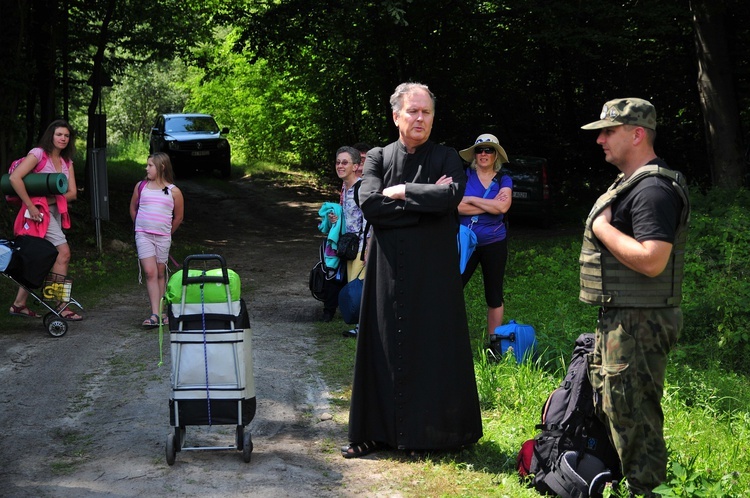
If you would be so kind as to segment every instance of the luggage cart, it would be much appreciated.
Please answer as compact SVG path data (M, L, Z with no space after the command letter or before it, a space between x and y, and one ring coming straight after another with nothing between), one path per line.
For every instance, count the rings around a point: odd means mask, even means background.
M255 416L256 405L249 319L245 303L240 297L239 277L232 270L228 270L224 258L217 254L189 255L184 261L183 269L175 273L170 279L165 297L168 307L171 351L171 397L169 401L171 433L166 436L166 459L169 466L174 465L177 452L195 450L241 450L243 460L249 463L253 449L252 437L246 427ZM224 446L186 446L186 426L236 425L235 444ZM204 269L212 262L220 267L210 270ZM203 270L195 268L197 262L203 265Z
M45 307L48 311L43 317L43 323L49 334L53 337L61 337L68 332L68 322L61 314L72 304L83 310L83 306L72 297L72 278L50 271L53 266L57 256L57 250L52 243L39 237L19 236L14 241L0 240L0 273L26 290L35 302ZM34 289L41 289L41 296L35 293Z

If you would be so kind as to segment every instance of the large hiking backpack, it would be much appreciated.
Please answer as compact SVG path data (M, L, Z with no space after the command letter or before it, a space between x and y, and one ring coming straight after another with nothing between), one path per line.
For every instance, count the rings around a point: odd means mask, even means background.
M542 431L534 439L527 442L519 455L519 473L523 476L527 474L532 475L529 484L542 494L551 494L566 498L600 497L606 483L613 483L622 480L619 458L609 439L607 429L594 412L593 390L588 377L588 363L587 354L593 352L595 339L594 334L581 334L576 340L574 351L565 377L560 386L551 393L542 409L541 422L535 427Z

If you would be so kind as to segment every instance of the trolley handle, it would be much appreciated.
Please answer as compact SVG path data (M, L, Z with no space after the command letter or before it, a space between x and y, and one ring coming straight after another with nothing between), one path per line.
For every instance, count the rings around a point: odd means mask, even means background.
M184 286L192 283L214 283L229 284L229 277L226 262L223 256L216 254L196 254L187 256L184 261L183 265L182 282ZM189 276L189 266L191 261L200 261L204 262L209 261L217 261L221 264L222 276L209 276L204 273L197 276Z

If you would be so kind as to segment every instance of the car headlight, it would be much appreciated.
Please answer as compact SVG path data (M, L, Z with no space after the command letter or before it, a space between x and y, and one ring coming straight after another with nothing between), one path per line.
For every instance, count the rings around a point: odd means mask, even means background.
M224 140L220 140L217 145L217 149L225 149L229 148L229 145L228 141Z
M180 148L179 142L175 141L170 141L168 142L167 142L169 150L179 150Z

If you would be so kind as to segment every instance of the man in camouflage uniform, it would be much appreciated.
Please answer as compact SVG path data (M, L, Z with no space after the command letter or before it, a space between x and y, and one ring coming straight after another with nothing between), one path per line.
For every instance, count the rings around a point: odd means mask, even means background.
M611 439L619 455L631 495L655 496L651 491L666 479L667 453L663 433L663 414L661 406L668 353L677 341L683 322L680 306L685 244L689 214L687 187L681 173L671 170L654 152L656 113L654 107L642 98L613 99L605 104L599 120L585 125L583 129L600 131L596 142L603 147L606 161L616 166L621 172L614 184L596 202L587 220L581 254L581 301L600 306L595 349L589 358L589 376L594 389L597 412L609 429Z

